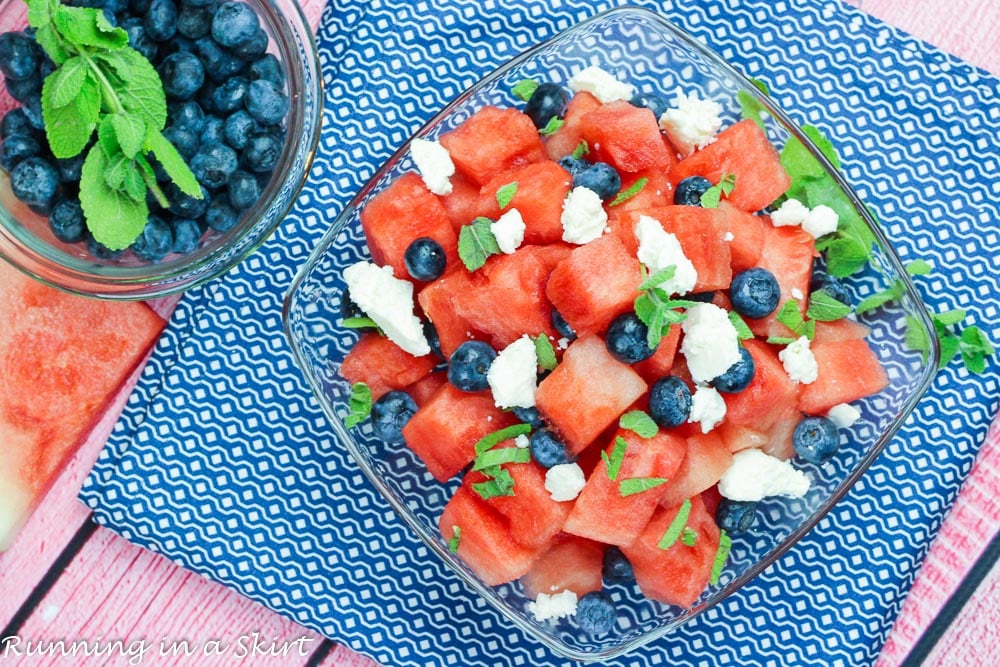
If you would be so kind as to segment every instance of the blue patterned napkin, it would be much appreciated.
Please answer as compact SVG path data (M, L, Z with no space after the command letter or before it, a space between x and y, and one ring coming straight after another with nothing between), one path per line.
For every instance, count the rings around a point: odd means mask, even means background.
M466 2L389 0L333 0L319 34L327 91L324 135L311 178L295 209L273 239L224 278L186 294L82 495L104 525L387 665L571 665L528 639L475 596L411 534L335 442L291 355L280 324L280 302L296 271L337 213L378 166L423 122L481 76L520 51L610 5L575 0ZM800 121L816 124L837 140L849 179L876 210L903 259L926 258L936 265L935 279L921 284L932 309L969 308L994 341L1000 340L996 250L1000 243L1000 182L996 138L1000 133L998 80L837 2L798 0L692 0L682 3L637 3L659 9L749 74L770 81L779 105ZM968 470L998 402L997 366L976 378L954 364L942 373L901 432L851 492L804 540L755 581L673 635L609 664L865 665L874 662L930 542Z

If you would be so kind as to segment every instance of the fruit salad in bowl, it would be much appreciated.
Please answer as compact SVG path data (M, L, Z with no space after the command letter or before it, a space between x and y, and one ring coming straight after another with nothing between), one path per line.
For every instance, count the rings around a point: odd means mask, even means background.
M934 365L904 346L905 327L931 327L903 270L872 218L837 172L829 146L794 125L757 86L681 31L650 11L628 9L607 11L516 58L459 97L395 154L342 213L303 269L285 300L285 326L293 349L335 432L385 498L429 547L511 622L562 654L580 660L604 659L635 647L704 612L773 562L820 519L876 457L929 383ZM852 305L887 285L899 285L904 298L892 309L856 315Z

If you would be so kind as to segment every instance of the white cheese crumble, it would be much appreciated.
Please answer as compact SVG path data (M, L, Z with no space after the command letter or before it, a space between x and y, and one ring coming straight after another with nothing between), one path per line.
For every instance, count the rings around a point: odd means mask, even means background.
M554 501L570 501L575 499L583 489L586 483L584 474L580 466L576 463L569 463L555 465L547 470L545 477L545 487Z
M536 620L540 622L551 619L557 619L574 615L577 609L578 595L571 590L567 589L552 595L542 593L538 594L535 601L528 603L528 609L534 616Z
M688 423L700 423L702 433L708 433L724 419L726 412L726 404L721 395L715 388L707 386L698 386L692 398L691 406Z
M522 243L525 235L526 226L520 213L515 207L505 212L494 222L490 223L490 230L493 234L501 251L506 254L513 254Z
M592 94L603 104L619 100L629 100L633 97L635 90L633 85L621 81L613 75L597 66L589 66L573 75L567 84L573 92L588 92Z
M376 323L389 339L405 351L415 356L422 356L430 353L431 349L424 334L421 322L414 312L413 285L410 281L394 278L391 266L380 267L371 262L360 261L344 269L343 275L352 300Z
M673 277L658 285L669 294L686 294L694 288L698 278L697 272L693 264L685 254L679 241L675 235L666 231L658 220L646 215L641 215L634 229L638 244L637 258L653 273L674 265L675 272Z
M731 231L727 231L722 239L726 242L731 242L735 240L735 236Z
M835 232L838 228L839 218L838 214L830 207L822 204L811 209L807 217L802 223L802 228L816 238Z
M756 448L749 448L736 453L730 466L723 475L718 484L719 491L722 496L735 501L759 501L767 497L778 496L801 498L809 490L810 482L804 473L795 469L790 463L771 456Z
M797 300L801 301L804 297L803 292L798 288L791 288L791 296Z
M861 414L859 409L849 404L842 403L832 407L826 415L838 428L848 428L860 419Z
M567 349L570 342L569 337L560 337L557 341L557 345L558 349L563 350Z
M698 303L685 311L687 316L682 325L684 335L681 350L687 361L689 369L695 382L700 384L707 383L725 372L740 360L739 345L737 332L729 318L727 311L711 303Z
M818 364L810 347L810 340L805 336L800 336L797 340L787 345L778 355L788 376L795 382L799 382L803 384L810 384L818 378Z
M659 118L659 125L667 134L675 148L685 156L714 142L722 123L721 117L722 107L716 101L700 99L696 92L689 95L678 89L673 102L673 107L666 110Z
M434 194L443 196L451 193L453 188L450 179L455 173L455 166L446 148L438 142L417 138L411 142L410 150L412 158L427 188Z
M515 446L522 449L530 447L530 441L527 435L523 434L518 434L514 439Z
M805 221L809 214L809 209L800 201L791 197L785 201L777 210L771 213L771 222L775 227L800 225Z
M527 408L535 406L535 394L537 387L537 356L534 343L528 336L523 336L502 350L492 362L487 373L487 380L492 392L496 406L502 409L517 407Z
M562 240L571 243L582 245L594 240L602 235L608 220L608 215L598 194L583 186L579 186L572 189L564 200L561 218L561 224L563 228Z

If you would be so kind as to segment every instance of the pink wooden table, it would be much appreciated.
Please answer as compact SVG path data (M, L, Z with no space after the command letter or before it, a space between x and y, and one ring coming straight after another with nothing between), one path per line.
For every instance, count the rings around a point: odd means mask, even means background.
M74 499L126 399L122 395L58 480L11 550L0 556L0 640L11 635L41 640L121 639L128 643L146 639L153 647L141 664L336 665L342 667L360 667L372 663L224 588L177 567L164 558L141 549L87 521L89 511ZM996 0L848 0L851 4L1000 76L1000 2ZM162 640L185 641L198 652L198 658L161 657L158 651ZM273 641L286 642L284 655L254 655L251 650L240 652L239 647L252 649L257 638L261 649L270 648ZM33 658L30 665L79 664L80 659ZM218 658L204 658L201 651L213 641L226 648ZM995 632L977 637L977 642L994 642L994 652L1000 652L1000 637ZM942 656L934 664L958 664ZM308 4L321 5L325 0L309 0ZM129 664L125 658L111 664Z

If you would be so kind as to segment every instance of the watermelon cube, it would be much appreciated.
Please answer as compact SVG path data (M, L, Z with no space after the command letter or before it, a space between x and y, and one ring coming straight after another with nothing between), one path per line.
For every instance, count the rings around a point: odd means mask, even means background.
M674 364L677 350L679 345L682 330L680 324L674 324L669 327L668 332L664 335L652 356L633 365L633 367L647 383L651 385L660 379L670 374Z
M476 112L454 130L441 136L440 142L448 151L456 167L457 172L477 185L481 187L494 178L520 167L546 158L545 150L536 127L528 116L513 108L502 109L488 106Z
M485 214L479 209L480 187L457 173L451 177L452 191L449 195L438 197L447 214L454 230L458 233L462 226L470 224L475 218Z
M580 127L580 119L588 113L601 106L601 102L589 92L580 92L575 94L568 104L563 119L563 125L545 141L545 148L548 155L552 160L557 160L562 157L573 152L583 139Z
M461 313L459 305L464 297L475 292L477 285L472 276L463 268L446 275L424 286L417 295L417 300L424 314L433 325L438 335L441 349L445 357L449 358L458 346L469 340L489 340L489 336L475 328Z
M778 306L773 313L766 317L757 320L747 319L747 323L756 335L765 338L773 336L784 337L794 337L793 333L776 319L784 304L796 294L807 295L809 291L813 260L816 255L815 240L809 233L797 226L774 227L770 224L763 224L764 233L761 254L758 266L771 272L777 280L781 293ZM806 298L798 298L799 313L804 317L808 306Z
M665 143L653 112L647 108L638 107L622 100L608 103L584 115L580 122L581 133L591 149L590 160L607 162L623 173L633 173L652 168L668 171L674 166L676 159Z
M647 385L633 369L614 358L607 350L603 340L595 335L589 335L576 339L565 351L562 361L539 385L535 396L536 406L542 414L564 437L571 455L576 455L593 442L602 431L613 423L646 391Z
M746 426L761 432L766 432L787 413L788 407L796 405L799 386L790 379L774 349L762 341L748 340L742 343L755 362L755 375L749 386L743 392L723 396L727 406L726 420L732 424Z
M432 372L438 361L433 355L415 357L402 349L386 337L376 333L364 333L343 360L340 370L341 375L351 383L364 382L370 388L374 401L391 390L402 389L416 382Z
M734 274L758 265L762 253L764 238L764 225L768 224L764 218L746 212L723 200L720 204L718 209L722 215L722 228L733 236L729 244L731 255L731 267Z
M732 454L722 437L716 430L704 434L699 432L686 438L686 453L679 469L663 493L660 504L666 507L671 507L697 495L715 485L732 463Z
M824 415L834 406L841 403L848 403L879 392L888 385L888 376L878 358L865 340L856 339L835 342L817 343L810 346L819 366L819 373L816 381L802 387L798 407L804 412L811 415Z
M535 597L539 594L551 595L567 590L573 591L579 598L588 592L601 590L604 545L593 541L569 535L565 535L558 538L548 551L535 560L527 574L521 578L521 583L528 597Z
M502 214L496 195L500 188L510 183L517 183L517 189L507 209L513 208L518 210L525 224L524 244L541 244L561 241L563 231L561 220L563 203L571 188L572 176L554 161L544 160L520 168L490 181L481 190L477 207L481 214L494 220Z
M816 321L815 335L812 344L864 339L870 334L870 328L856 321L845 317L831 322Z
M724 420L716 429L731 453L735 453L744 449L753 448L762 448L766 446L769 440L768 433L760 431L749 426L736 424L730 420Z
M424 377L406 388L406 391L413 399L419 408L428 402L431 398L440 388L444 384L448 382L446 371L435 371Z

